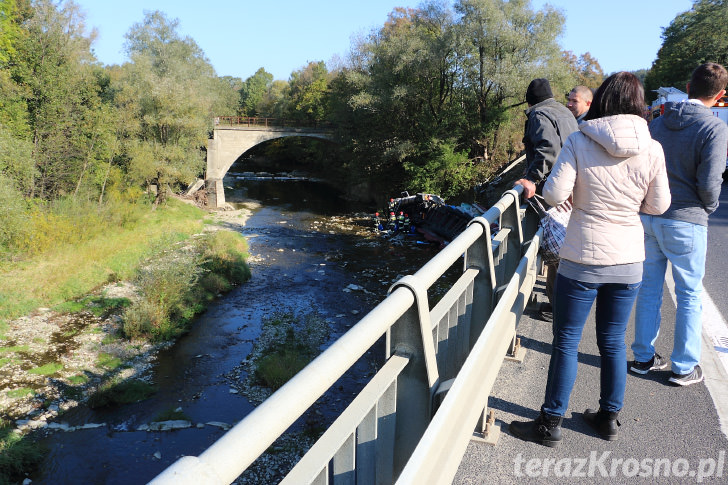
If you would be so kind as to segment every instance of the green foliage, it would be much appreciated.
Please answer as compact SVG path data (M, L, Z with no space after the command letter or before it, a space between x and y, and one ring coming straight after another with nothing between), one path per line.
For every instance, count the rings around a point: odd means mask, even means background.
M4 128L19 140L23 140L28 143L30 131L29 116L25 100L29 94L28 87L17 83L13 80L9 69L0 68L0 134Z
M142 401L152 396L157 390L155 386L143 381L134 379L118 382L112 381L104 385L89 397L88 402L89 407L93 409L116 405L133 403Z
M46 202L40 201L18 215L18 209L14 212L22 224L22 228L14 231L15 237L10 238L9 247L28 256L42 254L61 245L73 245L93 239L114 227L132 228L144 213L143 206L125 203L99 205L94 202L76 200L68 197Z
M85 35L85 25L76 5L69 1L58 6L49 0L39 0L33 3L33 15L23 23L24 34L17 44L17 61L13 65L12 74L17 83L28 87L24 95L27 106L32 135L35 147L35 161L38 174L33 187L33 194L45 198L52 198L62 194L72 192L88 158L90 143L89 137L99 105L96 79L93 73L91 49L92 38Z
M572 75L575 79L574 86L581 85L594 89L598 88L606 77L601 67L596 59L588 52L583 54L578 57L570 51L564 51L563 54L565 60L568 65Z
M164 201L167 191L190 184L202 170L204 158L200 148L206 145L207 133L212 117L210 98L219 97L222 84L216 81L213 69L197 44L189 37L182 38L177 32L179 21L169 19L160 11L146 12L144 21L134 25L126 35L126 49L133 62L123 66L115 89L118 90L117 101L130 111L138 124L137 140L128 147L130 175L136 183L149 184L156 183L159 187L157 202Z
M87 295L78 300L68 301L54 307L55 311L63 313L77 313L83 311L89 311L97 316L105 316L116 312L132 304L128 298L109 298L102 296Z
M292 72L289 84L289 118L308 124L323 121L327 116L327 109L328 73L324 61L310 62L305 68Z
M69 383L73 385L78 386L86 384L89 380L88 376L84 375L75 375L68 377L68 379Z
M303 349L284 349L276 351L264 357L258 362L257 375L263 385L272 389L276 390L280 388L308 364L313 358Z
M691 9L676 16L667 28L663 29L662 37L663 43L645 80L646 93L654 97L651 91L663 87L676 87L682 90L689 80L691 73L698 65L710 61L728 65L728 2L724 0L696 0Z
M0 256L5 252L15 250L21 246L21 242L25 237L27 232L28 214L26 210L25 202L20 193L15 189L12 181L0 173L0 219L2 222L0 225Z
M276 80L262 68L246 80L217 76L196 41L179 33L180 23L159 11L150 11L127 31L125 48L131 61L119 66L99 66L90 49L95 33L88 33L82 13L74 2L0 0L0 174L9 179L28 207L24 212L18 204L6 209L15 225L3 233L0 248L16 254L45 254L56 237L44 236L42 230L60 226L59 238L70 241L74 221L55 212L52 202L64 198L101 204L142 200L152 185L158 187L153 208L200 176L204 168L204 151L214 116L242 113L256 116L292 119L299 123L333 121L346 157L327 159L327 171L351 188L382 193L440 187L452 194L503 164L521 150L522 113L517 108L532 77L549 77L555 92L567 92L582 76L590 86L602 72L589 53L564 58L556 41L562 30L563 15L549 6L535 11L527 0L459 0L453 3L429 0L415 9L396 8L382 27L355 42L348 65L330 73L324 62L311 62L292 73L288 82ZM451 145L453 154L467 154L455 160L432 147ZM727 37L716 30L710 40L716 48ZM29 218L28 233L17 232L23 217ZM701 0L700 5L723 7L725 2ZM18 202L16 193L3 193L0 197ZM429 179L438 174L453 178L443 182ZM219 279L209 287L225 287Z
M528 83L535 77L549 77L555 92L567 92L574 84L574 78L557 42L562 31L563 15L549 6L535 12L526 0L459 0L450 8L445 2L429 1L414 9L395 8L383 27L357 43L353 48L350 66L331 81L328 105L340 139L352 155L346 166L350 185L365 180L371 189L397 193L402 190L417 191L438 188L450 194L461 193L515 156L522 148L523 115L521 106ZM585 70L590 73L599 64L584 53ZM437 147L450 146L451 155Z
M191 250L157 256L148 266L141 269L135 283L141 297L124 313L124 331L127 336L145 335L163 340L173 338L186 330L186 325L198 309L194 307L197 303L193 297L194 291L202 272L200 256Z
M259 116L280 119L285 119L289 114L289 101L288 97L289 87L288 82L281 80L274 80L268 89L265 93L256 108Z
M448 198L458 195L463 188L475 185L475 177L476 171L466 152L455 152L453 144L437 143L423 166L418 166L405 162L405 169L409 176L409 186L420 187L423 192L439 194L443 197Z
M3 67L9 60L15 49L14 44L20 34L19 28L16 21L17 12L15 0L0 0L0 67Z
M30 350L29 346L25 345L21 346L0 347L0 354L14 353L19 352L27 352Z
M230 231L215 231L210 235L204 238L198 246L202 255L203 265L203 272L200 283L212 295L229 291L233 286L241 284L250 278L250 269L246 262L248 257L247 248L247 241L238 233Z
M177 420L191 421L191 418L187 415L179 408L172 408L170 407L153 418L151 422L159 422Z
M261 67L256 73L245 80L240 90L240 111L243 116L260 116L261 112L261 104L266 94L271 88L273 81L273 75L267 72Z
M98 356L96 366L112 371L120 367L123 363L121 359L110 354L101 352Z
M44 248L44 252L21 254L22 260L3 265L0 258L0 318L12 318L25 314L41 306L52 307L66 301L77 299L110 281L127 280L133 278L139 265L153 254L155 250L185 239L201 230L204 212L193 206L173 200L157 211L149 212L147 206L124 203L107 207L99 212L97 205L89 204L95 211L85 214L82 209L71 219L77 222L78 230L66 230L63 226L51 225L45 226L49 230L30 240ZM64 240L66 234L73 237Z
M33 147L32 143L20 137L13 135L10 130L3 128L2 121L0 121L0 176L7 177L16 188L23 194L28 195L32 190L33 184L33 180L36 174L32 155Z
M6 395L11 399L20 398L31 395L35 395L35 392L29 388L24 387L16 389L7 391Z
M28 373L33 374L46 376L55 374L63 369L63 365L59 363L49 363L44 365L40 367L34 368L29 370Z
M250 271L245 261L247 246L245 241L239 234L226 231L215 231L198 240L194 245L170 253L157 255L149 265L141 269L135 281L141 297L124 312L124 332L128 337L144 336L157 340L169 340L187 331L187 326L192 318L204 309L207 302L219 293L227 291L236 285L249 279Z
M259 383L274 390L278 389L310 362L318 354L328 335L328 327L316 314L301 315L285 312L279 312L263 322L262 329L263 334L259 339L252 360L254 368L254 375Z
M0 420L0 483L21 483L26 477L26 472L36 468L41 462L46 451L42 446L28 438L14 432L14 426L4 420Z

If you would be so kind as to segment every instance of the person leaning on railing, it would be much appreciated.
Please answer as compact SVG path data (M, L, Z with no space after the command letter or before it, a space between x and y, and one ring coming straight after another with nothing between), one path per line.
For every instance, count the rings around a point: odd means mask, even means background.
M623 404L627 372L625 333L630 314L642 280L642 263L645 258L642 226L638 212L661 215L669 206L671 201L662 148L651 136L642 114L644 99L643 87L632 73L620 72L609 77L598 89L584 122L566 141L543 189L543 196L548 204L556 207L572 197L573 209L562 248L554 291L554 334L545 395L540 414L534 421L512 421L508 429L516 437L554 447L562 440L561 425L576 378L578 347L586 320L595 299L597 342L601 358L601 373L599 410L585 410L584 419L603 439L612 440L617 438L617 416Z
M532 198L536 193L540 195L543 184L550 172L557 158L562 147L569 135L578 129L576 120L569 110L562 104L555 100L548 80L544 78L538 78L532 80L527 88L525 96L529 108L525 111L526 119L523 141L525 148L527 167L524 177L514 183L523 186L524 198ZM556 264L548 264L544 267L546 274L546 295L549 303L542 305L539 316L542 320L552 321L553 288L556 272Z

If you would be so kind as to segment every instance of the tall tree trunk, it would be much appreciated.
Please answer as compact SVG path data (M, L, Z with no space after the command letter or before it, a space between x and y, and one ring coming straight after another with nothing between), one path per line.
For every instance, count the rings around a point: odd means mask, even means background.
M113 155L109 156L109 161L104 179L102 186L102 189L99 198L99 204L102 204L105 191L105 187L107 182L112 164L113 159Z
M86 157L84 163L83 167L74 191L74 199L75 199L79 190L81 183L86 171L95 145L96 138L96 134L95 132Z

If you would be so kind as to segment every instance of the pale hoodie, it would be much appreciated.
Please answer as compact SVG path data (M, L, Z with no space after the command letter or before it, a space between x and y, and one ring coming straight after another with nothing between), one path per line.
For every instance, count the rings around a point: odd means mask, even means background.
M573 210L560 256L564 259L587 265L612 265L642 262L645 258L643 229L638 213L659 215L669 208L671 200L663 151L660 144L652 139L645 119L634 115L616 115L587 121L579 125L579 131L572 134L566 141L543 189L543 195L547 203L553 206L561 205L573 193Z

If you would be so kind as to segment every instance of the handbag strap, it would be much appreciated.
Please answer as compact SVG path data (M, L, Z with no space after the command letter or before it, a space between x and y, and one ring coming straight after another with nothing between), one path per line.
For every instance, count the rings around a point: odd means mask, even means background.
M547 211L541 201L542 197L536 193L533 197L525 199L525 200L535 211L538 215L542 218L546 216Z

